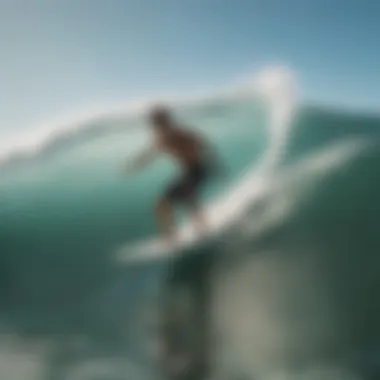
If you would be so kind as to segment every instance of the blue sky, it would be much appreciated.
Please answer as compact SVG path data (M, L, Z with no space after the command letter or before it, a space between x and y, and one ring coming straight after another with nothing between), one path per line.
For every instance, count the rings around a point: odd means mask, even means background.
M371 0L121 0L0 0L0 43L2 52L0 62L0 130L26 127L79 110L162 92L191 92L225 84L266 64L278 63L291 66L299 75L305 97L310 100L360 109L380 109L380 2Z

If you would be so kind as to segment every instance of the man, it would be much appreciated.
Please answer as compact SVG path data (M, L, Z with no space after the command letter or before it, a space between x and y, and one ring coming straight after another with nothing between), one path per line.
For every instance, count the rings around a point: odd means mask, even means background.
M132 163L129 168L132 172L143 168L151 162L159 155L163 153L171 156L179 163L181 170L181 176L173 181L159 200L156 207L156 217L160 231L172 242L175 238L173 208L174 204L178 202L186 205L190 210L196 226L199 232L203 231L206 226L205 220L199 205L198 192L200 188L210 176L213 170L218 165L215 154L210 150L204 139L195 133L179 126L173 120L169 111L163 107L156 107L149 113L149 118L154 135L154 139L153 143L146 152L139 156Z

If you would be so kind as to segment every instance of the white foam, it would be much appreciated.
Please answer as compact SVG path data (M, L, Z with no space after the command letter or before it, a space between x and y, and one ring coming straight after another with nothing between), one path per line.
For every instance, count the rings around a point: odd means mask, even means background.
M191 94L166 94L149 98L142 98L124 103L110 105L99 108L85 110L69 116L48 121L40 125L29 128L21 133L13 134L2 132L0 142L0 164L9 163L13 158L24 157L31 158L41 153L45 149L61 140L78 135L94 127L99 128L97 121L104 121L102 124L105 132L109 130L110 126L106 121L119 117L126 118L143 113L148 106L157 102L177 106L186 106L198 105L224 98L228 98L236 96L253 96L258 94L266 96L278 92L279 83L289 76L290 70L279 66L267 68L244 83L238 85L222 87L217 91L211 91L207 93ZM259 80L260 87L254 83ZM125 123L127 129L128 123Z

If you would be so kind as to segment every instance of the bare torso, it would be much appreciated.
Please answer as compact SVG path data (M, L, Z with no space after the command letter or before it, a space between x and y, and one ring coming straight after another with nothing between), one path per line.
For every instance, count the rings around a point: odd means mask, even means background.
M161 150L166 153L174 157L181 165L186 167L200 160L202 144L200 139L194 134L186 130L178 128L173 128L169 131L164 133L159 136L158 141Z

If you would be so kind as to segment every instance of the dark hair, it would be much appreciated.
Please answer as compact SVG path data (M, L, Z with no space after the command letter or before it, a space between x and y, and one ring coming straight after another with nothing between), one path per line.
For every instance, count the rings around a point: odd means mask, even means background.
M155 106L149 113L149 118L152 123L156 125L164 125L169 123L171 119L170 111L165 107L163 106Z

